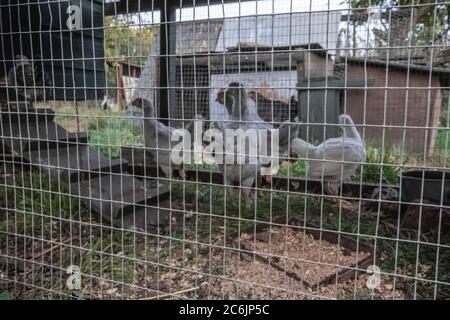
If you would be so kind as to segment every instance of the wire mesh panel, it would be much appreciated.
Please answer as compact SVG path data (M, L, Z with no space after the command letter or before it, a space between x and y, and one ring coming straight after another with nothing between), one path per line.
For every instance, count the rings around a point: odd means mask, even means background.
M448 299L450 295L450 174L448 169L450 92L450 5L445 1L356 1L327 0L179 1L20 1L10 0L0 3L0 165L0 297L10 299L213 299Z

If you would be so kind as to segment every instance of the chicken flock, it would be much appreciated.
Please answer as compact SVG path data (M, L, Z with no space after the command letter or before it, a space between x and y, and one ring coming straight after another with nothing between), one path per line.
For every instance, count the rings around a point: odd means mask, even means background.
M297 117L299 105L293 96L288 102L268 92L255 90L247 91L243 85L237 82L233 82L218 92L216 101L223 105L229 118L221 128L225 139L221 141L224 148L222 156L231 149L235 160L218 166L224 177L224 185L231 187L238 186L243 190L245 203L252 199L252 189L257 186L262 172L266 175L276 174L273 163L267 162L267 158L274 160L271 148L271 138L274 133L274 129L278 129L278 162L291 156L307 161L307 178L323 180L326 184L326 192L337 195L341 183L352 176L365 160L365 149L364 144L350 116L344 114L339 116L338 123L343 133L341 137L331 138L316 146L298 137L301 124ZM127 110L127 115L133 122L144 127L144 143L154 161L159 167L166 177L171 177L174 169L178 170L180 176L185 177L183 164L174 164L171 157L173 145L171 138L176 128L168 126L157 120L154 107L150 101L144 98L135 98ZM8 73L7 82L11 89L11 95L29 102L46 99L51 96L50 88L52 84L50 78L39 63L34 63L24 56L17 56L15 65ZM244 150L240 149L236 137L226 138L226 130L242 130L242 132L254 131L257 137L256 148L250 148L250 143L244 143ZM185 127L193 137L193 121ZM259 153L262 144L266 147L264 156ZM109 109L106 96L101 106ZM236 156L240 156L244 161L238 162ZM268 135L263 137L259 134L264 131ZM197 115L196 120L202 117ZM282 121L287 118L291 120Z
M270 161L275 159L270 146L270 138L274 132L274 126L263 119L257 110L257 103L254 98L250 97L243 85L233 81L227 87L219 91L217 101L224 106L228 115L228 119L221 128L223 135L222 144L224 148L223 152L233 150L233 156L235 161L217 164L223 175L224 183L227 187L227 193L232 196L231 188L238 185L244 194L244 203L249 206L254 196L254 188L258 186L259 180L264 169L272 168ZM342 182L354 175L365 159L365 149L363 141L350 116L344 114L339 116L339 125L343 133L341 137L328 139L319 145L311 144L298 137L301 125L297 117L283 122L278 127L279 145L279 157L285 159L289 157L307 161L307 176L312 179L319 179L326 183L326 190L331 194L337 195ZM170 155L171 151L170 137L175 129L160 122L155 118L154 108L148 100L141 98L134 100L130 109L135 114L137 110L142 110L144 117L144 141L154 159L166 176L171 177L173 167L182 172L182 165L172 163ZM256 148L252 148L249 143L244 143L244 148L239 145L235 136L229 138L226 133L230 130L252 130L257 133ZM263 143L269 151L263 155L258 153ZM265 170L265 174L272 175L277 171ZM187 129L192 130L192 122L187 125ZM267 136L258 134L262 131L266 131ZM241 156L241 162L236 161L237 156Z

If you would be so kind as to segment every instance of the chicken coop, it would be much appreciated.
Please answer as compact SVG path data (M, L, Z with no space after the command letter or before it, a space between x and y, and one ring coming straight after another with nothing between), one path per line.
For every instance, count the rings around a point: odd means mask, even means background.
M99 0L7 1L0 3L0 299L134 299L153 300L176 299L291 299L445 300L450 298L450 6L447 1L368 1L218 0Z

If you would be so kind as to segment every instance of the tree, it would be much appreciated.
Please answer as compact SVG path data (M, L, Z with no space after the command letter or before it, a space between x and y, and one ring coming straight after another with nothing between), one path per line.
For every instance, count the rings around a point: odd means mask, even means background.
M117 86L116 80L116 65L118 60L126 60L129 64L143 65L148 56L153 38L160 28L149 23L148 19L143 18L140 14L131 14L127 15L121 15L105 17L105 58L107 62L107 82L108 88L113 88Z
M435 0L351 0L351 6L354 14L361 16L359 19L353 19L353 23L361 25L369 18L361 9L366 9L372 6L378 7L382 13L381 15L383 28L376 28L372 30L379 40L390 47L398 47L390 52L391 58L405 58L407 55L408 45L421 46L417 50L413 50L413 56L422 57L426 60L430 56L431 50L430 46L434 46L433 50L434 56L434 65L450 63L450 49L447 47L450 43L450 4L435 4Z

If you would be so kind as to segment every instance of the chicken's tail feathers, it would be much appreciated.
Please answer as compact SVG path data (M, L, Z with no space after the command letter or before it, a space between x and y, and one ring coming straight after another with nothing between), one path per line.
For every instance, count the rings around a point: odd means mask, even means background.
M309 143L302 139L298 137L295 138L291 140L291 150L297 157L304 158L312 158L316 149L316 146Z

